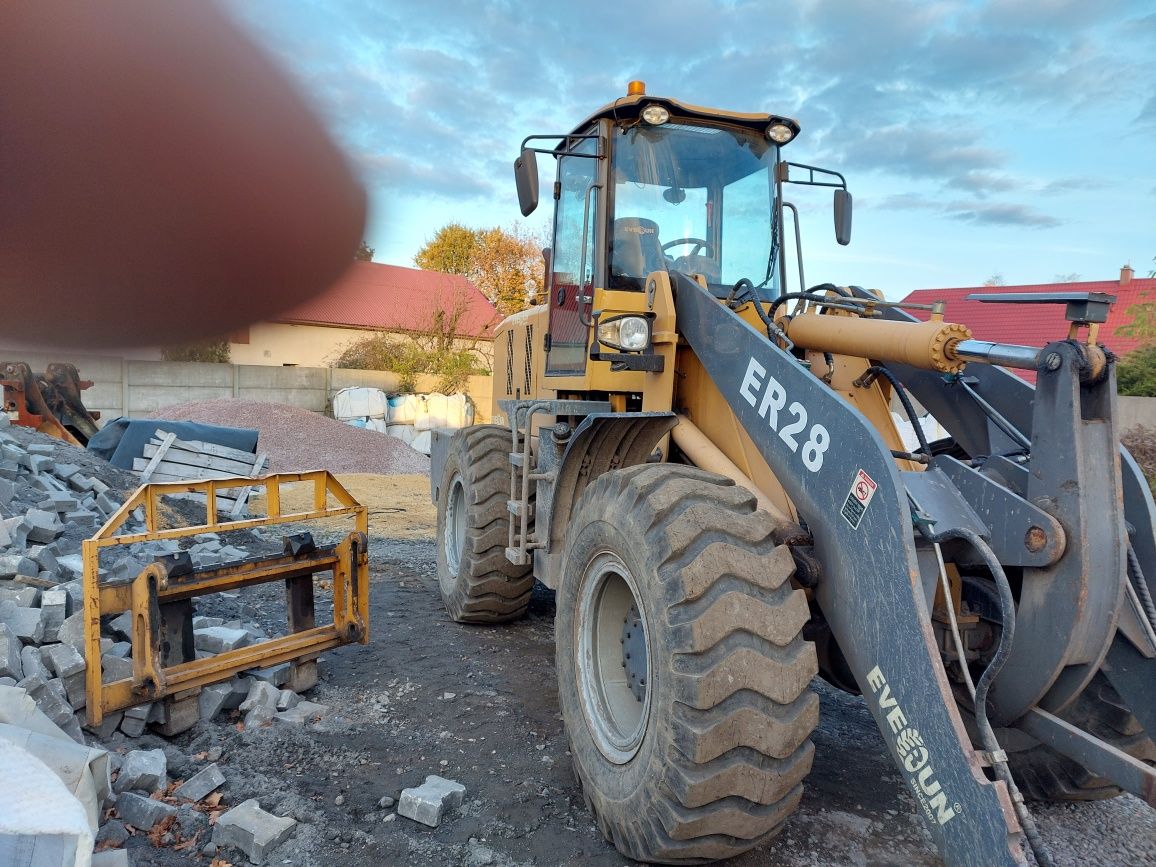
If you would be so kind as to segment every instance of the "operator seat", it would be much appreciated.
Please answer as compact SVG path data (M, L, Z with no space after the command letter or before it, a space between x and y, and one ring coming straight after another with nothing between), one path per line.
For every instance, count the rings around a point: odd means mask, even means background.
M624 217L614 220L612 242L610 288L642 290L645 276L654 271L667 269L668 261L662 250L658 235L658 224L653 220L637 217Z

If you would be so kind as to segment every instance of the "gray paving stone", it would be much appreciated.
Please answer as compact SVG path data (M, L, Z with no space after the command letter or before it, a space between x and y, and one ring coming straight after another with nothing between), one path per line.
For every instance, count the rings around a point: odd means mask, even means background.
M56 513L33 508L25 513L24 522L28 529L27 538L31 541L39 543L50 543L59 537L63 531L63 526Z
M132 615L130 611L126 611L109 621L106 629L122 640L131 641L132 631Z
M101 662L102 666L102 683L106 684L133 677L133 663L131 659L107 654L102 656Z
M216 683L203 688L198 696L198 708L201 719L207 721L213 720L225 707L233 692L232 686L227 683Z
M0 602L7 601L15 602L19 607L33 607L38 604L41 591L37 588L11 582L0 582L9 586L0 587Z
M83 656L86 652L84 638L84 620L82 611L78 611L68 616L58 630L58 637L61 642L69 644L77 649Z
M0 622L0 676L10 677L18 681L22 680L24 676L21 658L21 643L15 634L7 624Z
M152 706L152 702L126 709L120 725L121 732L130 737L139 737L144 731Z
M212 842L218 846L231 846L240 850L254 863L263 864L268 856L294 832L297 823L291 818L281 818L262 810L256 799L250 799L223 814L215 824Z
M52 678L52 673L42 659L40 649L30 645L22 648L20 655L21 663L25 677L39 676L46 681Z
M244 673L251 678L269 683L279 691L283 687L289 685L291 664L286 662L265 668L248 670Z
M127 754L113 787L116 792L136 790L152 793L167 786L167 759L162 749L151 750L133 750Z
M195 802L199 801L224 784L225 778L216 763L209 765L191 777L175 789L174 793L176 797Z
M54 642L58 640L59 630L68 614L69 598L67 591L56 588L42 592L40 606L42 612L43 630L43 641L48 642Z
M330 706L302 700L290 709L276 714L274 719L279 724L302 727L307 723L311 723L323 718L329 714Z
M268 682L260 680L251 680L248 695L239 707L242 712L247 712L258 706L264 706L274 712L276 711L276 705L279 694L279 690Z
M176 808L163 802L130 792L121 792L116 799L116 806L120 819L127 824L145 831L151 830L153 826L168 816L177 814Z
M202 629L194 629L195 648L217 654L248 646L251 642L251 638L245 630L239 629L231 629L224 626L215 626Z
M100 740L107 740L116 732L123 718L123 711L113 711L103 713L101 723L95 726L86 723L82 727L96 735Z
M43 642L44 632L41 609L22 607L11 601L0 602L0 622L7 624L17 638L25 644L39 644Z
M447 811L460 806L466 791L465 787L459 783L434 775L429 775L421 786L404 789L401 794L397 810L398 814L414 820L431 827L437 827Z
M159 708L158 719L149 719L156 724L156 730L164 737L172 737L191 728L201 720L199 709L198 697L194 695L178 700L166 699L162 702L156 703L155 707Z

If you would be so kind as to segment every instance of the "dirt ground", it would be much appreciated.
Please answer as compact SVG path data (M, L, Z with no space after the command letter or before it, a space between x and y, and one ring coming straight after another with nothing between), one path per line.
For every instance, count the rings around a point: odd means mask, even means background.
M448 620L437 592L432 508L428 504L428 480L420 477L344 477L371 508L371 640L368 646L349 646L326 654L322 682L309 698L334 706L336 716L310 731L275 729L244 733L229 725L198 726L179 741L187 754L210 750L227 777L223 805L257 797L265 809L299 819L298 831L267 862L306 865L619 865L625 863L594 827L570 768L554 682L552 592L538 588L526 619L503 627L469 627ZM816 756L801 807L777 841L730 863L737 865L932 865L940 862L862 701L817 684L822 704L821 724L814 736ZM1034 809L1058 864L1150 864L1156 833L1156 814L1132 797L1078 806ZM419 825L380 805L382 797L398 799L402 788L419 784L427 774L438 774L466 785L466 802L436 829ZM205 865L209 858L151 846L141 837L129 842L136 864ZM273 617L275 597L253 597L254 610Z

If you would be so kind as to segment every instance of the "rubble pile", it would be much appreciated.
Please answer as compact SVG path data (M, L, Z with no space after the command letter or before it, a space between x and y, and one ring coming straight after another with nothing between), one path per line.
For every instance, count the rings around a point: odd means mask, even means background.
M224 812L218 802L225 775L216 763L186 758L174 747L122 751L136 740L174 736L198 724L237 723L246 730L307 726L328 717L330 708L298 695L316 685L316 663L295 669L289 662L249 672L206 687L186 701L146 704L107 714L98 726L86 725L83 563L80 544L118 510L137 483L133 475L72 446L8 424L7 416L0 415L0 696L28 696L49 722L79 744L108 750L115 782L99 812L104 820L96 835L97 849L108 863L117 863L104 851L123 845L133 831L148 834L158 844L240 848L255 863L293 833L294 821L267 814L252 800ZM100 560L102 580L130 580L155 558L185 551L197 566L230 562L255 553L239 533L206 533L186 539L151 542L110 549L120 556ZM204 658L269 638L236 593L205 597L206 614L193 619L196 657ZM132 676L131 614L126 612L102 621L100 666L105 684ZM144 532L143 515L138 511L121 532ZM244 533L257 546L270 544L257 534ZM176 762L184 779L170 780ZM209 841L209 814L218 820Z

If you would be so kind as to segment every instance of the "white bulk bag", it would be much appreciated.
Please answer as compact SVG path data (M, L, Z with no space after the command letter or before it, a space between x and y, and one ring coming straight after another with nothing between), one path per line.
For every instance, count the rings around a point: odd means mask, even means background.
M413 424L416 418L419 402L418 396L413 394L405 394L388 397L388 414L387 418L390 425Z
M352 418L385 418L387 405L385 393L381 389L360 387L351 387L340 390L334 397L333 402L334 417L339 420L344 420Z

